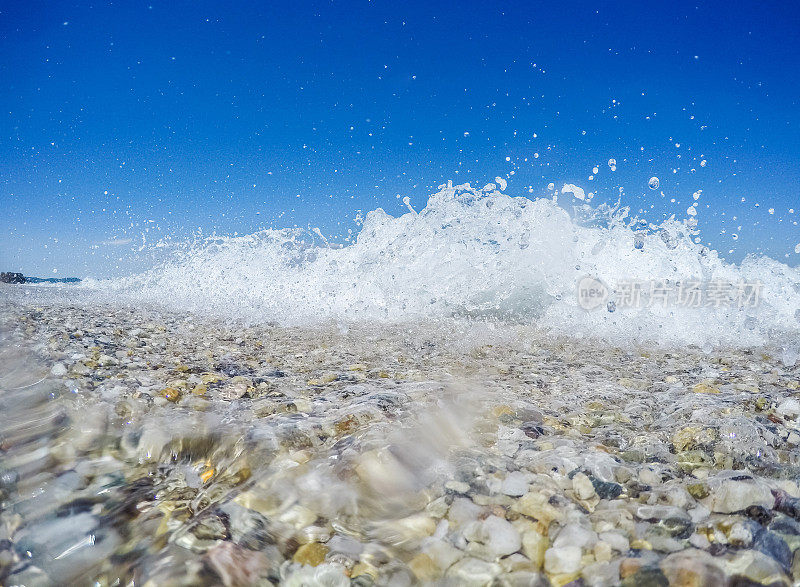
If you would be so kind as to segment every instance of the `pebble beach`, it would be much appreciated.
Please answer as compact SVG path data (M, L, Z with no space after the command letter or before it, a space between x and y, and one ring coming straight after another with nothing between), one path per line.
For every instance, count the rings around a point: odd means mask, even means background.
M593 341L554 337L527 325L479 321L382 325L330 323L309 328L238 324L151 308L82 302L56 294L41 298L9 285L0 294L0 582L5 585L420 585L792 585L800 581L800 367L786 365L770 348L705 351L698 348L615 347Z

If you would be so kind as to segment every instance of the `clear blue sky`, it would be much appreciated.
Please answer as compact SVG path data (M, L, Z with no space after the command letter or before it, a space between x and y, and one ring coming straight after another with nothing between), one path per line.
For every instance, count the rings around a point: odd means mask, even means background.
M509 194L547 195L547 184L575 183L611 202L623 187L623 201L655 222L673 211L681 218L699 188L702 239L735 261L748 252L762 252L795 266L799 260L793 249L800 239L800 8L794 2L401 2L387 1L277 2L0 2L0 267L42 276L107 275L137 267L129 258L147 228L150 241L169 234L181 239L194 231L244 234L264 227L317 226L330 235L345 235L356 212L382 207L394 215L405 211L399 193L419 209L436 186L448 179L482 185L497 175L509 177ZM661 181L661 191L648 190L646 181L655 174ZM611 157L618 161L615 173L606 164Z

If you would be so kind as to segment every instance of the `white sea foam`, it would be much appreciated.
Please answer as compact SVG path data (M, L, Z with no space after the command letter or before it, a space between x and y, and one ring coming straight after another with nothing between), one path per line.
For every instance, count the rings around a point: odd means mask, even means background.
M768 258L748 258L740 265L727 264L714 252L692 242L692 225L672 219L657 226L629 219L625 209L581 205L573 215L549 199L532 200L500 193L492 184L479 190L466 186L442 186L419 213L410 212L396 218L379 209L368 214L355 243L337 248L307 231L269 230L243 237L213 238L193 246L167 263L139 275L84 285L121 300L156 303L177 309L218 315L254 322L271 321L291 325L328 321L416 321L424 319L494 319L527 322L570 336L607 338L613 341L651 341L669 345L797 345L800 271ZM761 281L763 287L757 307L683 308L674 304L625 309L603 306L589 313L578 305L576 282L588 275L603 281L612 290L622 280L725 280L733 283Z

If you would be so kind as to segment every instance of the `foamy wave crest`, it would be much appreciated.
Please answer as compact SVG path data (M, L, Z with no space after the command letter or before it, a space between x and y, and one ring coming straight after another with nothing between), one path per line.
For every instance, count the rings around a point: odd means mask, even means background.
M627 217L626 209L581 207L574 215L550 200L511 197L493 188L475 189L468 185L442 187L419 213L410 212L396 218L379 209L369 213L354 244L336 248L309 232L268 230L244 237L214 238L197 244L167 263L136 276L91 284L119 298L256 322L267 321L291 325L331 320L401 321L426 319L481 318L530 322L553 331L574 336L703 345L750 345L797 340L800 299L800 271L767 258L749 258L739 266L722 261L717 253L692 242L692 225L671 219L655 227ZM756 306L695 307L649 303L645 296L640 307L623 309L608 303L589 313L578 303L577 282L587 274L609 285L611 303L615 300L614 286L624 280L668 280L672 284L682 280L760 282L762 286Z

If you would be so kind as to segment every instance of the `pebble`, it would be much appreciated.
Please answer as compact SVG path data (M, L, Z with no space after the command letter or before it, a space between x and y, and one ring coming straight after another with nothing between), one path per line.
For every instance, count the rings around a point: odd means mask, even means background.
M519 471L508 473L503 481L501 490L503 494L510 496L517 497L521 496L528 492L529 485L527 474Z
M783 417L796 418L800 415L800 400L794 398L790 398L783 401L776 407L775 411Z
M775 500L769 487L765 484L750 478L742 478L734 477L721 480L714 489L710 497L710 508L712 512L721 513L732 513L744 510L751 506L761 506L771 510L775 504Z
M563 513L558 509L549 503L549 498L541 493L531 492L523 496L514 504L513 509L520 513L535 519L547 526L553 521L563 519Z
M617 532L612 532L607 532L599 533L599 539L606 543L614 550L620 553L627 553L630 547L629 539Z
M595 488L590 478L583 473L578 472L572 479L572 486L578 498L582 500L588 500L595 496Z
M459 336L458 346L445 342L450 333L383 330L367 337L356 328L307 329L243 326L127 309L94 311L11 304L9 311L23 327L1 324L43 361L19 387L44 377L49 388L25 387L25 394L0 396L4 459L0 473L0 499L15 506L0 513L0 572L8 583L67 582L73 569L87 570L86 582L112 584L123 561L148 584L200 583L370 586L374 584L513 585L646 585L789 584L800 576L800 503L794 454L800 438L796 373L760 352L641 349L637 351L540 339L498 343L493 334ZM448 387L463 374L482 384L481 394ZM31 418L8 418L7 412L36 404ZM31 556L20 569L18 554L30 546Z
M465 494L469 493L470 489L470 485L468 483L456 481L448 481L445 485L445 489L454 493L459 494Z
M583 549L591 549L597 541L598 536L592 529L584 527L578 523L569 523L560 530L553 543L554 548L569 546L574 546Z
M321 543L311 542L300 546L295 553L293 557L293 561L303 565L307 565L315 567L323 563L329 550L328 547Z
M581 567L581 562L582 552L580 547L572 545L556 547L549 548L545 553L544 562L544 569L550 574L570 574L578 572Z
M611 560L612 556L612 549L610 545L606 542L600 541L595 544L593 550L594 557L597 562L607 562Z
M488 562L477 558L468 557L460 560L451 566L446 572L446 576L454 581L459 585L463 585L466 587L482 587L491 583L493 579L501 573L502 569L498 564Z
M549 541L547 537L534 530L524 532L522 539L522 550L525 555L537 570L543 568L545 553L549 545Z
M476 542L484 546L488 554L493 557L502 557L518 551L522 544L520 535L514 526L506 520L497 516L490 516L481 522L474 522L465 531L465 536L472 542Z
M67 367L62 363L55 363L51 369L51 375L58 378L67 375L68 371Z

